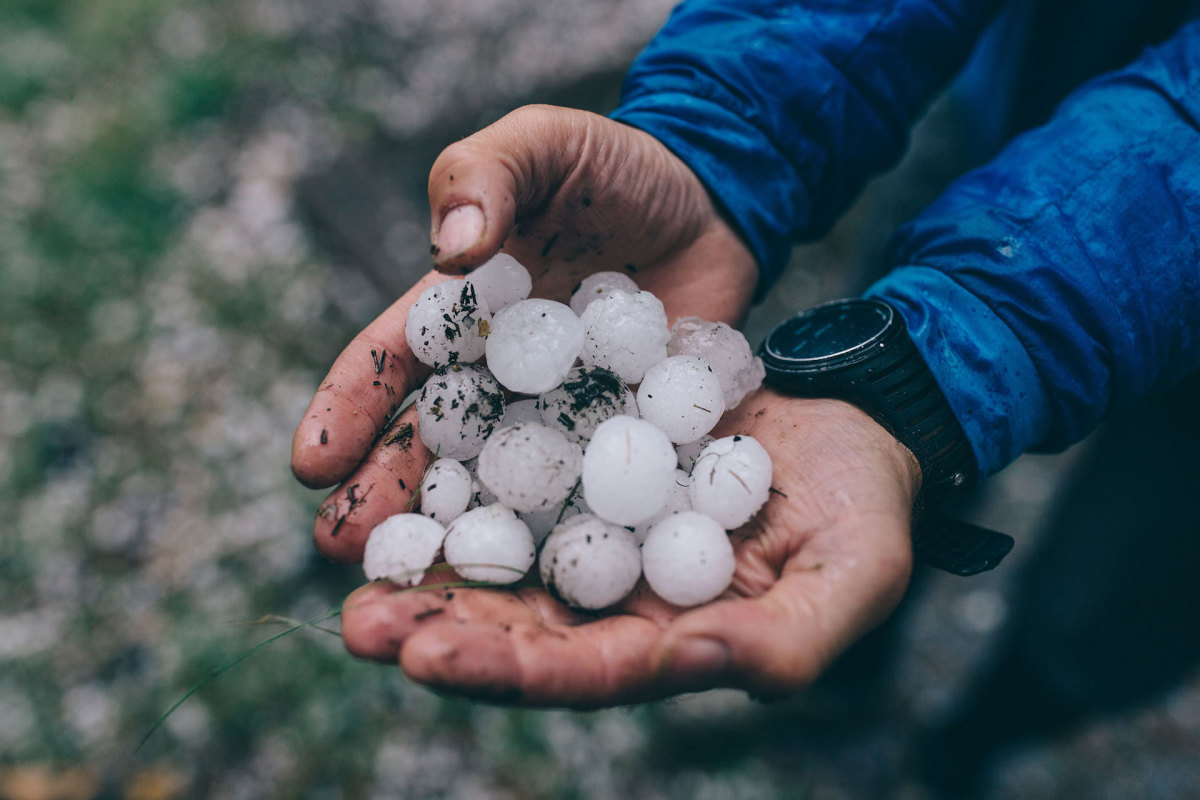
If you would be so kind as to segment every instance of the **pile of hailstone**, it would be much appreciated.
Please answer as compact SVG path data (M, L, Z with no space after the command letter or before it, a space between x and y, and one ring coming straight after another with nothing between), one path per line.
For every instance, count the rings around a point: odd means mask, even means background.
M395 514L372 530L364 555L366 577L415 586L440 553L463 579L499 584L516 582L537 563L545 587L574 608L603 609L624 599L642 574L655 594L678 606L693 606L712 600L731 583L735 559L727 532L748 522L768 498L772 472L770 457L757 441L741 434L715 440L708 434L724 413L762 383L763 368L742 334L726 325L686 316L669 328L662 303L622 273L601 272L582 281L568 304L530 298L530 274L513 258L500 254L464 279L447 280L424 291L408 312L406 335L415 357L434 368L417 401L420 437L436 457L419 488L420 513Z

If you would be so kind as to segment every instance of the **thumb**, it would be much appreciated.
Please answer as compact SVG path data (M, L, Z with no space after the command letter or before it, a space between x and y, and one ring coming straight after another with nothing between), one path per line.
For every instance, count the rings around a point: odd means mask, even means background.
M739 687L762 697L795 692L811 684L849 644L876 625L894 609L904 591L911 566L911 555L898 547L892 553L882 552L867 558L805 566L789 565L774 585L759 597L726 599L694 610L677 618L666 631L652 660L660 676L675 691L691 691L719 686Z
M527 106L513 112L487 128L446 148L431 167L428 190L432 219L431 237L433 261L437 270L449 274L460 274L480 265L498 251L524 211L538 208L569 174L591 114L575 110L545 106Z

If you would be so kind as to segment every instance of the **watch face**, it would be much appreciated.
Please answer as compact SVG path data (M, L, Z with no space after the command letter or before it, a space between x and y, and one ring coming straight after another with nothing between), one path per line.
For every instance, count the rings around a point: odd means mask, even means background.
M894 313L888 305L875 300L848 300L824 304L790 318L776 328L767 338L763 345L763 360L773 362L777 368L800 367L819 361L851 357L869 347L888 327Z

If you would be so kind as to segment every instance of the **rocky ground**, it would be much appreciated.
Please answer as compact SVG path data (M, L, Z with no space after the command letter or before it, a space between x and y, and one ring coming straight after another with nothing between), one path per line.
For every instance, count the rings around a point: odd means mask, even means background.
M855 708L833 693L765 707L729 691L592 714L509 711L443 699L407 684L392 670L351 661L327 632L305 632L276 642L205 684L135 753L135 747L163 710L211 671L281 628L276 618L310 619L334 607L362 579L359 570L323 563L309 545L310 522L320 496L296 485L288 469L291 432L324 370L347 340L428 266L424 174L440 147L525 101L542 100L603 110L614 102L623 66L664 19L671 2L479 0L183 0L8 0L0 6L0 507L0 798L662 798L921 797L904 761L910 731L944 711L1005 615L1008 568L969 582L934 575L915 607L897 663L876 701ZM994 797L1184 798L1200 795L1200 687L1193 681L1160 702L1012 757L996 781ZM877 183L825 243L799 249L790 275L747 324L752 341L793 307L852 291L868 279L891 223L921 207L948 176L949 110L942 105L925 126L905 167ZM1071 454L1023 459L996 479L975 514L1017 536L1025 553Z

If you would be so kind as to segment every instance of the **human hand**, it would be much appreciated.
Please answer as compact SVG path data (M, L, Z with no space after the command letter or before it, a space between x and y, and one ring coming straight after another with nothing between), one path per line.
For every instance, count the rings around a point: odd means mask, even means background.
M625 270L663 302L670 320L685 314L736 324L748 306L758 274L752 257L715 209L703 187L687 167L651 136L592 113L542 106L520 109L488 128L447 148L432 167L428 191L434 215L435 266L452 273L482 264L502 246L531 270L535 295L566 301L573 286L585 275L602 270ZM344 350L321 385L299 425L293 441L292 468L297 477L310 488L342 483L321 505L314 528L315 543L326 556L345 563L359 561L369 531L384 518L405 509L422 476L427 454L417 437L398 437L416 417L410 410L384 436L382 431L406 393L417 387L428 371L414 359L403 334L407 311L420 292L445 276L431 272L365 329Z
M719 686L739 687L761 697L793 692L806 686L849 644L888 614L903 595L912 566L910 518L920 472L913 455L861 410L842 401L787 398L765 389L747 398L723 420L717 434L743 433L756 437L770 453L775 466L769 503L751 522L733 534L737 566L732 586L715 602L688 611L668 605L641 583L632 596L606 617L571 612L541 588L400 591L387 581L366 585L343 603L343 638L348 649L360 657L395 663L411 678L441 691L493 702L586 708L623 704ZM435 574L426 583L446 580Z

